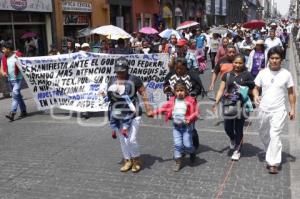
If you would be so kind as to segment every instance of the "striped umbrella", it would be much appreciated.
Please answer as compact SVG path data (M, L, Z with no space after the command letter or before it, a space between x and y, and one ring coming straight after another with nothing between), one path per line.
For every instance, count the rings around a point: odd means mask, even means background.
M180 30L188 28L199 25L199 23L194 21L186 21L184 22L183 22L178 26L176 30Z

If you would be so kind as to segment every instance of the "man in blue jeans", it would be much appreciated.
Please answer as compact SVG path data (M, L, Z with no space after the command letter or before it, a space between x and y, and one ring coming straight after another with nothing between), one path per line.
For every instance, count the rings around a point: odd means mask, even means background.
M1 60L1 64L3 68L3 73L4 77L7 77L9 85L11 86L12 94L12 103L11 112L7 115L6 116L10 121L14 121L18 106L20 107L21 115L20 113L20 118L27 117L26 106L23 99L23 98L21 94L21 85L23 77L17 66L16 67L17 58L19 55L19 53L13 51L13 46L9 43L8 43L4 45L3 51L4 55Z

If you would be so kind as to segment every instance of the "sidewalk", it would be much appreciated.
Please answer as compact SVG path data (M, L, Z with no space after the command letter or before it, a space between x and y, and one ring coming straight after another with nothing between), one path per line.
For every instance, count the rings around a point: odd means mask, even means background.
M297 101L296 108L297 106L296 115L296 120L292 122L289 122L289 134L290 148L290 152L296 159L296 161L290 163L291 186L291 192L292 199L299 199L300 197L300 162L299 164L300 156L300 123L299 125L300 119L300 105L299 101L300 77L300 69L299 58L294 41L291 38L291 46L289 49L289 58L290 64L289 68L291 73L293 74L293 78L295 83L295 88L297 97Z

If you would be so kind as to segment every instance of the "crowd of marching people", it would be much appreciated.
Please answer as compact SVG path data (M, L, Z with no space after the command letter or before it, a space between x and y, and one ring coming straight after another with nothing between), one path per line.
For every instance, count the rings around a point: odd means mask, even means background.
M197 101L201 100L200 95L205 96L207 91L216 92L215 103L212 107L213 112L217 112L219 105L222 104L222 112L224 120L224 129L229 139L229 145L232 152L231 160L238 161L242 154L244 124L254 108L258 108L259 120L259 131L265 147L267 168L270 174L276 174L281 163L282 145L280 138L287 114L292 121L295 117L295 95L293 79L290 72L282 67L282 63L286 58L286 51L289 45L289 35L286 24L272 23L262 28L251 30L244 29L238 24L226 27L226 32L212 32L208 29L194 29L182 31L182 37L172 33L168 38L161 38L157 35L144 35L140 33L133 34L133 38L129 40L119 39L113 42L106 40L102 41L98 52L116 54L133 54L168 53L170 57L169 72L165 78L163 91L166 95L166 103L154 111L148 100L147 93L142 81L136 76L129 74L129 64L125 58L118 59L115 63L116 76L109 82L106 89L101 91L101 95L106 96L110 104L108 113L112 130L112 139L119 137L124 160L121 170L123 172L129 171L138 172L141 168L140 154L137 139L142 113L140 106L135 104L140 104L137 94L141 95L146 110L147 116L152 117L159 114L165 114L166 121L171 120L173 128L175 171L179 171L182 167L185 154L190 154L190 162L194 162L196 158L196 150L199 145L195 123L200 114ZM8 78L8 82L12 88L12 105L11 112L6 116L10 121L14 120L19 105L21 111L20 117L24 117L28 114L20 90L20 83L22 78L15 65L18 54L13 51L13 47L9 44L3 44L2 71L3 76ZM82 51L89 52L94 52L88 43L79 44L69 41L65 52L59 52L54 44L52 45L48 55L57 55L61 53L70 53ZM204 88L200 78L204 75L211 75L211 81L208 88ZM285 96L287 92L290 106L289 112L285 107ZM219 88L215 88L218 77L221 82ZM208 68L211 64L210 73L205 73ZM87 112L84 117L88 118Z

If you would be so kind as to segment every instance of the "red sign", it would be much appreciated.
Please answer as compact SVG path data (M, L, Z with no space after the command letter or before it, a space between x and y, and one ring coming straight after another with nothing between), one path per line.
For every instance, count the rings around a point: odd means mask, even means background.
M13 8L18 11L20 11L26 9L27 5L27 0L10 0L11 6Z
M90 16L88 15L72 14L64 14L64 25L89 25L90 20Z

